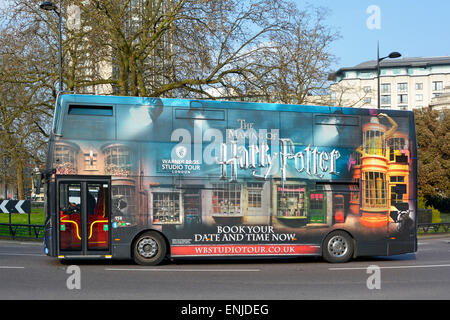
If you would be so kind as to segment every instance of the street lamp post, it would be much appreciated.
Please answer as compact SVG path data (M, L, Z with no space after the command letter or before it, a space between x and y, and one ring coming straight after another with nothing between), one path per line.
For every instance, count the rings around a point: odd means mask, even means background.
M63 92L62 71L62 19L61 14L57 9L56 5L53 2L47 1L40 3L40 8L47 11L53 11L57 14L58 18L58 25L59 31L58 35L59 39L59 92Z
M378 96L377 101L378 109L380 109L380 104L381 106L380 99L381 95L380 94L380 62L385 59L388 58L397 58L401 57L401 54L398 52L392 52L387 56L380 58L379 55L379 44L377 44L377 92Z

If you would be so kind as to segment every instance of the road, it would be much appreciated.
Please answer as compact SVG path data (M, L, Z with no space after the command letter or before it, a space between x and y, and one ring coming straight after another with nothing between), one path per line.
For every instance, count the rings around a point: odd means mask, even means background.
M387 257L361 258L345 264L329 264L318 258L303 258L276 260L181 260L154 267L137 266L130 261L74 261L63 263L56 259L45 256L40 243L11 241L0 241L0 300L40 299L89 300L95 299L120 300L162 299L167 300L270 300L351 299L377 300L414 299L450 299L450 236L419 238L419 249L417 253Z

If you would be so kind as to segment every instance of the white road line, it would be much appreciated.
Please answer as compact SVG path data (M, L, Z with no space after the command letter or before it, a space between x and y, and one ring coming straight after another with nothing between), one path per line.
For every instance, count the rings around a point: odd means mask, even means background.
M105 268L106 271L140 271L161 272L258 272L262 270L258 269L151 269L125 268Z
M442 264L438 265L412 265L396 266L392 266L380 267L380 269L399 269L418 268L433 268L446 267L450 267L450 264ZM345 267L341 268L329 268L330 271L351 270L367 270L368 267Z
M45 256L45 254L39 254L23 253L0 253L0 256Z
M43 246L43 243L41 242L20 242L21 245L30 245L39 246Z
M14 266L0 266L0 269L23 269L26 267Z
M0 247L4 246L2 245L7 245L7 247L15 247L32 246L43 246L42 242L36 242L32 241L26 242L10 241L4 240L0 240Z

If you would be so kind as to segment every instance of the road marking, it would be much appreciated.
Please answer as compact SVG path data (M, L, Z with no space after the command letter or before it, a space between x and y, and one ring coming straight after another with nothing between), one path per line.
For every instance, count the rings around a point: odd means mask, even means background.
M44 254L40 254L24 253L0 253L0 256L45 256Z
M21 245L30 245L39 246L43 246L43 243L41 242L20 242Z
M0 240L0 245L8 244L8 247L17 247L26 245L35 246L41 246L43 245L42 241L37 242L33 241L25 242L12 241Z
M26 267L14 266L0 266L0 269L23 269Z
M390 266L380 267L380 269L398 269L417 268L433 268L446 267L450 267L450 264L443 264L439 265L414 265L394 266ZM349 270L367 270L367 267L345 267L341 268L329 268L330 271Z
M143 269L137 268L105 268L106 271L141 271L162 272L257 272L262 271L259 269L149 269L141 268Z

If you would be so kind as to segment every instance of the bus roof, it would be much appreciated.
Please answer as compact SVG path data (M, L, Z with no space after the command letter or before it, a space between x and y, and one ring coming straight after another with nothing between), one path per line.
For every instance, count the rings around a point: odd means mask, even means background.
M120 96L93 95L83 94L64 94L59 97L59 103L64 104L107 104L118 105L122 104L127 105L150 105L159 100L164 106L183 107L192 107L193 100L198 103L200 107L224 109L239 109L252 110L304 112L311 113L341 114L354 115L366 115L373 116L380 112L387 113L393 116L406 116L413 111L401 110L360 108L331 106L309 105L300 105L276 103L267 103L217 100L183 99L148 97Z

